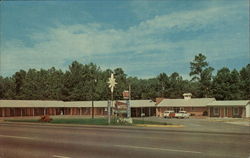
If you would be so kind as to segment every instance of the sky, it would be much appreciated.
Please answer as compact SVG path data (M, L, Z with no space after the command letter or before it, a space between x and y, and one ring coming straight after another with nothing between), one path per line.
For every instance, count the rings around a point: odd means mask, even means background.
M250 63L249 42L249 0L149 0L101 0L69 1L52 0L50 1L1 1L0 10L0 71L2 76L10 76L21 69L26 70L30 68L41 69L47 69L53 67L58 69L67 70L69 65L76 60L82 64L95 63L103 69L113 69L121 67L128 76L136 76L140 78L147 78L154 77L163 72L169 75L174 72L177 72L185 78L189 78L190 67L190 63L197 54L201 53L205 55L210 66L215 67L215 72L223 67L240 70L243 67Z

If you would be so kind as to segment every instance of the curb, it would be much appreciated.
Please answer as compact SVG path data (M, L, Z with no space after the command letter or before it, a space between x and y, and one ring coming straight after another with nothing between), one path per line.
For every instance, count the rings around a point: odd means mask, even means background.
M143 127L166 127L177 128L181 128L185 126L181 125L161 125L147 124L137 124L134 126Z
M110 125L90 125L84 124L86 125L80 124L64 124L48 123L41 123L25 122L11 122L5 121L1 122L0 120L1 123L10 124L28 125L32 125L49 126L70 127L74 126L72 127L97 127L101 128L103 127L120 128L125 128L142 127L157 127L164 128L168 127L173 128L181 128L185 126L182 125L165 125L149 124L135 124L131 126L122 126L116 125L118 126Z

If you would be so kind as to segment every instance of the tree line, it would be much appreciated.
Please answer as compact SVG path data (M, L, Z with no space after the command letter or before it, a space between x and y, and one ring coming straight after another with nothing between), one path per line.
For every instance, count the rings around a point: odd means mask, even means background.
M131 77L126 75L122 68L117 68L113 70L109 69L103 70L97 65L92 63L86 64L82 64L76 61L72 62L68 69L64 72L61 70L53 67L47 70L43 69L38 70L34 69L25 70L21 70L17 72L10 77L6 77L0 76L0 99L7 99L32 100L58 100L71 101L104 100L110 99L110 90L107 83L109 77L113 72L118 84L115 88L114 95L114 99L122 99L122 93L124 90L128 90L129 85L131 85L131 99L154 99L158 97L173 98L183 98L182 94L188 92L192 93L194 97L198 98L207 97L213 97L219 100L231 100L250 99L250 63L238 71L235 69L231 70L226 67L219 69L214 76L213 74L214 68L210 67L206 60L206 56L198 53L190 63L190 75L192 79L190 80L183 79L181 75L176 72L169 75L162 73L155 77L147 79L142 79L135 77Z

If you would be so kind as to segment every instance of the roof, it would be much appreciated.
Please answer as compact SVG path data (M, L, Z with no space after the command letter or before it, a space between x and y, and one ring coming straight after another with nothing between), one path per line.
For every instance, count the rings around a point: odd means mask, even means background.
M64 102L65 107L92 107L92 101L67 101L69 102ZM93 101L94 108L95 107L107 107L108 103L108 101Z
M189 95L187 96L192 96L192 93L184 93L183 96Z
M0 100L0 107L64 107L64 102L62 101L53 101L37 100Z
M131 102L130 101L131 107L155 107L155 102L151 100L130 100Z
M191 99L164 99L156 106L159 107L188 107L186 106L195 107L217 106L245 106L250 103L250 100L243 100L221 101L217 101L216 102L214 98L193 98ZM92 107L92 101L71 101L67 102L61 101L36 100L0 100L0 107L42 107L40 108L49 107ZM156 107L155 103L151 100L131 100L130 105L131 103L131 107L137 108L142 107ZM108 102L106 101L94 101L94 107L107 107ZM124 102L125 104L125 100L121 100L120 102Z
M191 99L165 99L160 102L157 106L160 107L206 107L208 103L210 103L216 100L214 99L216 98L193 98Z
M233 100L229 101L214 101L206 105L209 106L245 106L250 103L250 100Z
M147 107L155 107L156 106L154 101L150 100L130 100L130 105L132 108ZM119 100L119 102L127 103L126 102L125 100Z
M55 101L37 100L0 100L0 107L35 107L39 108L40 106L41 108L48 107L92 107L92 101L75 101L69 102L59 101ZM107 101L94 101L94 106L97 107L107 107Z

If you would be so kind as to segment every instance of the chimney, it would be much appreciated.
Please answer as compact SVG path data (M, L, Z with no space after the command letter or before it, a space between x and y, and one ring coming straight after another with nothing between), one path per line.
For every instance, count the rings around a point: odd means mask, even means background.
M185 99L191 99L192 94L190 93L185 93L183 94L184 98Z
M163 100L167 98L156 98L156 105L157 105Z

